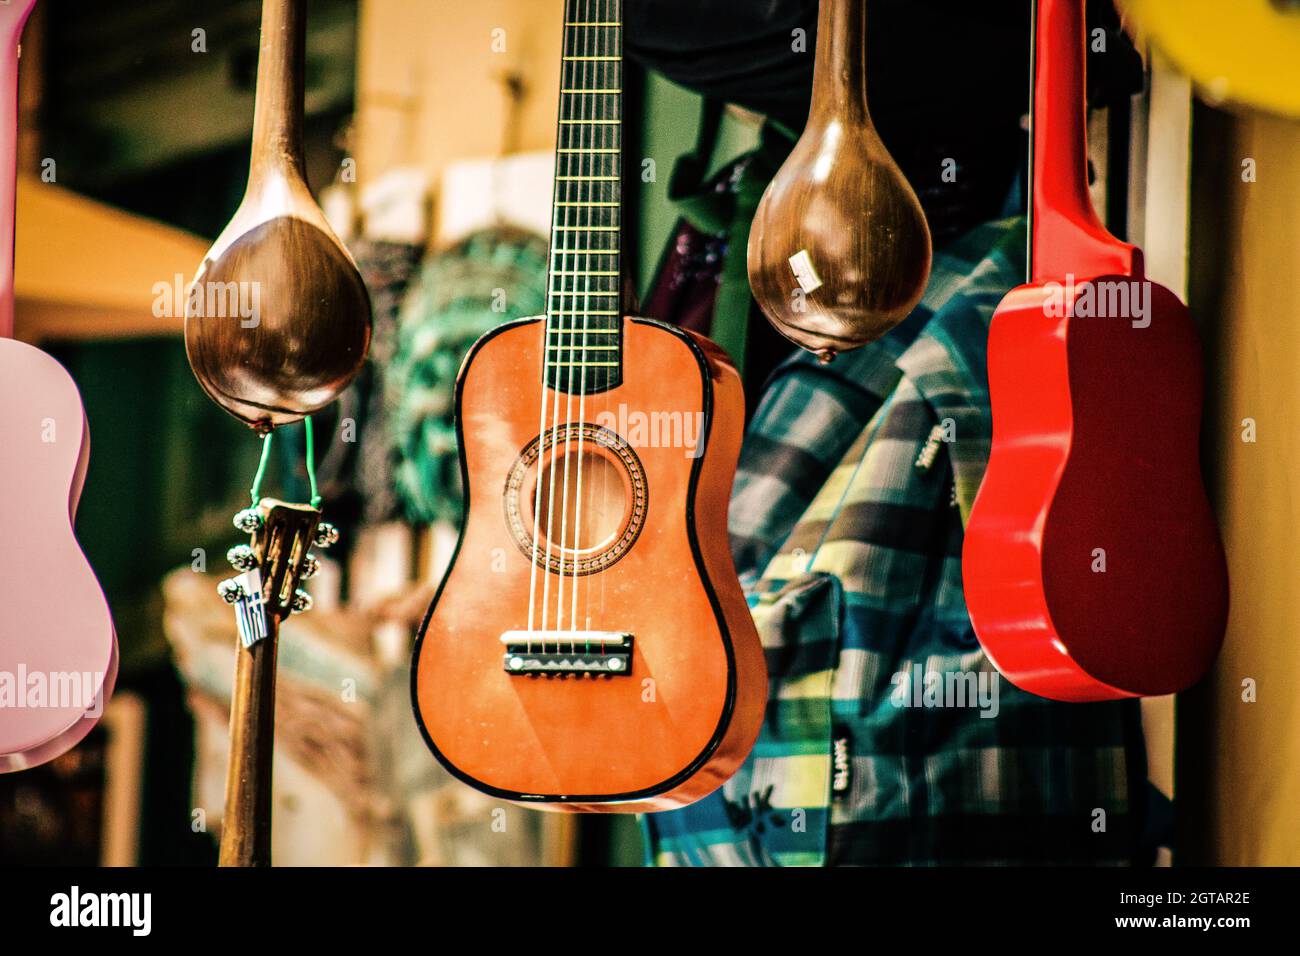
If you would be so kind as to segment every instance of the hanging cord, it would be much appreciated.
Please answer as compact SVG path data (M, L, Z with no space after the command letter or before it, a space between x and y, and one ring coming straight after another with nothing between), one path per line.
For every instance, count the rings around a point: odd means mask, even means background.
M306 467L311 497L310 502L312 507L319 509L322 501L318 491L315 467L314 432L311 415L304 418L305 438L305 449Z
M314 434L311 415L304 418L305 440L305 462L311 497L311 506L319 509L322 501L318 488L315 466ZM268 431L262 439L263 445L259 464L250 489L250 495L253 507L259 506L262 498L261 488L269 462L273 433Z
M261 502L261 487L269 461L272 441L272 432L268 431L262 438L263 446L259 465L255 474L250 491L252 506L257 507Z

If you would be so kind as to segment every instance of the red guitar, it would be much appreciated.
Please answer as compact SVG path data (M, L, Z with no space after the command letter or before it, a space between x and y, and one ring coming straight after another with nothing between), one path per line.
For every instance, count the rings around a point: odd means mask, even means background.
M17 43L35 0L0 4L0 241L0 456L0 528L4 529L5 545L0 551L0 772L20 770L51 760L77 744L95 725L114 683L117 666L116 640L105 597L74 536L71 522L88 464L89 436L80 397L67 371L43 351L13 339L13 256L17 130Z
M1090 204L1086 168L1084 0L1038 0L1035 32L1030 283L1007 294L992 321L987 355L994 429L990 461L966 532L963 567L967 604L979 641L1002 674L1024 690L1059 700L1086 701L1164 694L1184 689L1202 677L1217 655L1226 625L1228 592L1225 558L1200 474L1198 439L1203 386L1199 343L1189 313L1173 293L1145 278L1141 251L1107 234Z

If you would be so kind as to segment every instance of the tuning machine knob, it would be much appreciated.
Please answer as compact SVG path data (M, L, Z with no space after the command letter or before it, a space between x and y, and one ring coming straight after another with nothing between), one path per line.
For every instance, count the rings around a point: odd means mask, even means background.
M234 516L233 521L235 528L246 533L253 534L262 528L264 521L261 511L256 508L248 508L240 511Z
M309 552L304 560L300 577L304 580L309 579L317 575L321 568L321 560L314 554Z
M233 579L228 579L220 582L217 587L217 593L225 603L233 605L246 596L246 592L240 583Z
M247 572L258 566L257 555L249 545L242 544L233 547L227 551L227 559L234 569L240 572Z
M320 522L317 527L314 539L314 544L318 547L327 548L336 543L339 539L339 533L337 528L333 524L326 522Z
M299 589L294 592L291 602L290 608L293 613L300 613L310 610L313 604L313 599L305 590Z

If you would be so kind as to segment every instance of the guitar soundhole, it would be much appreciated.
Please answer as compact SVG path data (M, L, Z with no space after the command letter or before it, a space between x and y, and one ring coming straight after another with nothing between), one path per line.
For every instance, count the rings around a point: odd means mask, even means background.
M539 533L554 544L582 553L599 549L613 542L625 523L626 496L623 473L607 455L592 449L572 450L565 454L561 446L558 457L546 456L546 463L540 473L540 482L530 499L535 502L540 498Z
M587 423L576 423L549 430L541 442L534 440L520 453L507 478L504 496L505 516L512 535L522 553L553 573L585 575L607 569L631 549L644 523L649 496L643 466L633 450L621 437L607 429Z

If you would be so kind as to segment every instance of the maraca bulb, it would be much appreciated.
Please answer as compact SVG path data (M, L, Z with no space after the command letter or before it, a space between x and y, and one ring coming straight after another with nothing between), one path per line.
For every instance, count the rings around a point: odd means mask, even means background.
M756 301L777 330L800 346L826 355L863 346L885 334L911 312L925 291L931 264L931 238L919 200L871 125L851 125L833 117L821 123L814 119L764 194L753 223L748 248L749 277Z
M195 376L210 397L231 414L260 431L293 423L333 402L358 373L367 351L371 330L369 297L355 265L334 238L315 225L297 217L280 216L250 228L201 266L188 300L185 333L187 351ZM230 308L211 309L211 303L228 304L236 300L247 306L232 313Z

